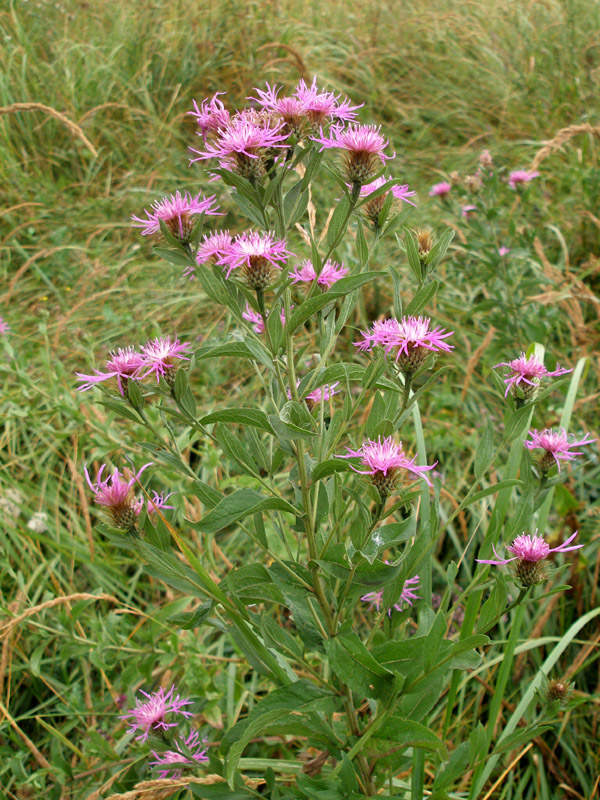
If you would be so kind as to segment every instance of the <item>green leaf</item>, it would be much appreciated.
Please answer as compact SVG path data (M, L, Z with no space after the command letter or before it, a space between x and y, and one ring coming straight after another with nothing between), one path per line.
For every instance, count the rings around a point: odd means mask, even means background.
M357 231L356 246L360 264L364 267L367 263L369 258L369 251L365 236L363 222L358 218L357 227Z
M455 235L455 230L452 228L447 228L440 236L438 240L429 252L425 262L431 272L441 261Z
M385 721L377 733L366 746L371 755L382 755L393 748L389 747L392 743L395 751L401 748L418 747L430 751L435 751L445 754L446 746L432 730L417 722L393 716Z
M410 269L418 282L421 283L424 277L416 241L412 233L408 228L404 228L405 234L404 242L408 259ZM412 313L407 310L407 314Z
M378 663L355 633L349 631L326 641L326 649L334 674L354 691L365 697L378 698L386 691L386 684L393 684L394 676L392 672Z
M496 583L492 590L488 599L482 606L477 623L477 632L484 633L492 627L498 620L502 612L506 605L507 595L507 588L503 577L496 579Z
M259 474L259 469L242 439L237 435L233 433L223 426L219 426L214 435L218 443L225 454L243 468L245 472L255 476Z
M321 462L315 466L311 473L311 479L314 484L318 481L335 473L340 472L352 471L352 469L345 459L338 458L334 458Z
M195 352L195 356L196 360L200 360L212 358L230 357L241 358L252 360L255 358L253 354L243 342L231 342L223 345L205 345Z
M127 390L128 398L131 404L136 411L142 412L144 405L144 400L137 380L127 380Z
M330 221L326 239L328 248L334 248L340 240L347 226L349 219L348 214L350 207L350 202L347 196L343 195L339 200Z
M186 253L160 246L156 246L152 249L154 254L177 266L181 266L188 267L192 266L197 267L196 262L188 255Z
M193 611L176 614L168 617L169 624L174 627L189 630L197 628L203 624L210 614L212 609L212 602L207 602L200 605Z
M528 428L531 411L531 406L528 404L512 412L507 421L505 421L504 440L505 442L509 442L517 438Z
M303 189L303 180L300 180L292 186L284 198L284 213L286 230L290 229L301 219L305 212L308 204L309 194L308 188Z
M271 510L278 510L297 515L298 511L290 504L282 499L274 497L266 498L251 488L243 488L223 498L214 509L213 509L194 525L195 529L208 533L214 533L231 525L242 518L260 511Z
M229 422L247 425L260 429L270 434L274 434L274 430L269 423L266 415L263 411L256 409L239 407L241 408L231 408L213 412L201 418L198 422L202 425L206 425L218 422Z
M470 746L469 742L462 742L452 753L448 761L442 768L437 770L435 779L433 785L433 789L438 791L450 786L463 776L470 762Z
M488 496L503 490L511 488L515 486L522 486L523 482L518 479L506 479L484 489L474 494L470 497L464 507L466 507Z
M99 403L115 413L119 416L133 421L137 423L141 422L140 416L133 411L124 401L121 403L109 400L100 400Z
M422 286L413 298L405 310L405 314L408 315L417 316L429 303L435 295L439 286L439 282L434 280Z
M488 418L484 433L476 451L474 467L475 477L477 479L481 478L491 463L493 454L493 425Z

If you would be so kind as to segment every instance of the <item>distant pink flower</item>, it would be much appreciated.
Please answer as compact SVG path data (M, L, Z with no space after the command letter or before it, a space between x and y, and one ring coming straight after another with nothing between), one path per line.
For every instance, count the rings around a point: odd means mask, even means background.
M264 322L260 314L255 311L246 303L245 309L242 313L242 317L249 322L253 323L253 328L256 334L262 334L264 331ZM282 326L285 325L285 311L283 307L280 310L280 318Z
M110 353L110 357L106 362L106 372L95 370L95 375L76 373L78 380L85 382L78 387L78 391L86 391L96 384L115 378L121 396L124 396L128 379L138 379L140 367L144 364L144 356L137 352L133 346Z
M166 337L159 337L142 346L143 359L142 372L145 368L146 370L141 377L145 379L149 374L154 373L158 384L161 376L169 383L171 372L176 365L176 360L190 360L187 356L182 354L189 351L192 346L190 343L181 343L177 337L172 342L170 336Z
M390 190L394 198L401 200L413 206L417 205L408 198L416 195L416 191L411 191L408 184L402 185L394 184ZM384 186L392 178L381 176L370 183L362 185L360 191L360 197L367 197L377 190ZM385 199L387 192L379 196Z
M331 399L334 395L338 393L337 386L338 388L340 382L338 381L332 384L326 384L321 387L319 387L306 395L305 399L309 405L312 404L320 404L322 400L327 401Z
M420 587L420 577L417 575L412 578L405 580L403 588L399 600L393 607L396 611L400 612L405 604L412 606L414 601L421 598L416 593ZM374 608L378 611L381 611L384 589L368 593L360 598L362 601L371 603L369 611ZM387 612L391 617L392 608L389 608Z
M437 463L430 466L419 466L415 464L416 457L409 459L403 450L401 442L396 442L392 436L383 439L379 436L377 441L366 439L358 451L347 447L348 453L337 458L349 458L360 457L362 466L366 468L362 470L350 465L352 470L363 475L371 475L374 484L383 496L387 496L395 486L399 477L398 470L404 469L424 479L428 485L433 486L425 472L434 469Z
M504 377L504 381L507 386L505 396L506 397L511 389L515 390L520 385L526 398L532 397L543 377L558 376L570 373L573 369L564 369L557 366L554 371L548 371L540 360L533 353L528 359L523 352L520 357L509 362L501 362L493 367L495 369L501 366L505 366L509 368L509 373Z
M281 270L282 266L293 253L287 251L285 240L276 240L271 232L261 233L249 231L239 235L226 247L224 255L218 262L226 268L226 277L229 278L233 270L242 267L249 286L254 289L261 290L269 285L273 270Z
M10 330L10 326L5 322L1 316L0 317L0 335L7 335Z
M187 113L196 117L197 122L200 129L199 133L205 140L208 133L216 133L220 128L224 128L230 122L230 114L221 101L217 99L219 95L227 93L222 92L218 92L210 99L205 99L199 108L195 100L193 101L194 110Z
M509 248L505 246L501 246L498 250L498 256L503 257L507 255L511 252Z
M559 430L554 432L550 428L540 432L536 430L531 430L528 434L532 440L524 442L525 447L531 450L538 449L543 449L545 453L542 466L548 469L554 460L560 474L561 468L560 461L573 461L574 457L583 453L572 448L592 443L597 440L589 438L589 434L586 434L584 438L578 441L573 440L569 444L567 433L563 427Z
M507 545L506 549L513 554L512 558L501 558L493 547L496 560L490 560L476 559L480 563L498 565L503 565L516 560L532 562L539 562L547 558L550 553L557 552L565 552L575 550L583 547L583 544L567 546L575 539L577 532L573 533L564 543L555 548L550 548L548 544L542 536L537 535L537 528L536 533L533 535L523 533L514 539L511 545Z
M395 360L403 370L408 372L415 371L423 364L429 352L442 351L450 351L454 347L443 341L454 332L446 332L440 326L430 329L431 321L428 317L403 317L400 321L393 318L383 321L376 321L373 325L370 332L361 332L364 341L355 344L358 349L366 351L378 345L382 346L386 353L395 352Z
M483 168L491 168L493 165L493 159L488 149L483 150L478 159L479 164Z
M383 163L396 155L388 156L383 153L389 142L380 134L380 126L355 124L348 125L345 129L339 125L330 128L328 137L325 137L321 129L321 137L309 137L315 142L322 145L320 149L339 149L345 152L347 156L345 165L346 177L351 184L366 184L376 170L379 162Z
M512 189L516 189L518 185L521 185L530 181L537 177L541 174L538 172L532 172L525 170L515 170L510 173L508 183Z
M303 79L299 82L294 94L302 104L304 112L308 117L311 123L315 125L323 125L327 120L336 119L346 121L356 119L356 111L363 105L352 106L347 98L340 102L341 95L335 95L330 92L318 89L315 76L311 85L307 85Z
M191 766L208 761L204 741L199 738L198 732L193 731L184 739L179 737L174 740L176 751L170 750L162 753L152 752L155 760L149 762L151 766L161 765L167 767L157 771L157 779L179 779L183 774L182 766Z
M151 730L164 730L177 726L179 721L166 722L167 715L180 715L187 718L193 716L190 712L183 710L184 706L191 704L191 699L183 699L176 691L174 684L167 693L162 687L151 695L141 690L141 694L148 700L142 701L136 697L136 707L130 710L120 718L125 719L130 718L128 733L134 733L141 730L140 735L135 737L137 741L146 741Z
M160 232L160 221L162 220L168 228L172 235L184 243L188 242L195 222L192 218L202 214L219 215L218 206L214 206L216 196L203 197L199 194L193 197L186 192L183 196L178 190L176 193L152 204L152 212L145 210L148 219L141 219L133 215L134 227L143 228L142 235L152 235Z
M461 213L464 218L470 218L474 216L477 210L477 206L473 205L466 205L462 207Z
M218 263L225 253L227 248L231 243L232 237L228 230L217 231L204 235L196 254L196 261L199 266L209 263ZM195 267L189 266L185 269L183 274L191 279L195 278Z
M328 289L335 283L348 274L349 269L338 263L329 259L323 265L320 273L317 277L314 267L311 261L306 259L289 274L293 279L292 283L296 283L300 282L311 283L316 279L319 285L324 286Z
M448 182L441 182L432 186L432 187L429 193L430 196L439 196L445 198L450 192L452 188L451 184Z

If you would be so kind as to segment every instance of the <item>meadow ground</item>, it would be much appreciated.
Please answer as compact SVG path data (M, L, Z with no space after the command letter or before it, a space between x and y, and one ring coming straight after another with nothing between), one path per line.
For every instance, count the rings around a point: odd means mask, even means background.
M0 13L0 315L10 328L0 339L0 507L1 513L0 796L10 798L97 798L128 790L144 774L143 757L129 749L118 711L144 681L164 683L175 674L200 702L198 716L213 727L215 738L249 710L264 687L226 637L202 630L174 633L168 618L188 604L94 530L99 518L83 479L83 464L142 454L137 432L77 390L74 373L100 364L107 350L175 331L189 342L222 336L226 313L150 251L129 218L174 189L200 191L198 169L188 166L188 148L196 135L191 102L225 90L233 107L266 81L295 85L299 78L313 78L363 104L362 121L381 123L397 154L393 172L418 192L412 223L457 231L439 276L444 287L436 300L436 319L455 330L455 362L423 412L433 451L449 477L443 489L448 514L469 480L481 419L501 420L503 399L490 377L492 366L541 341L554 362L570 368L586 356L577 399L571 398L572 432L598 434L600 310L600 179L597 92L600 81L600 3L593 0L364 2L192 2L188 0L57 2L6 0ZM531 747L503 754L504 779L485 798L541 800L599 797L600 629L597 617L566 649L559 664L582 703L565 712ZM527 641L522 640L504 707L509 714L549 649L578 617L598 606L600 465L596 445L591 446L584 473L574 470L555 492L549 525L554 538L577 529L587 545L564 581L573 587L527 610ZM524 200L512 199L481 223L461 216L461 205L479 200L463 183L486 148L501 171L535 166L541 175ZM254 391L250 366L207 360L193 377L206 411ZM255 555L239 529L197 541L214 575ZM456 519L436 554L435 574L444 577L448 561L459 559L487 510L483 506ZM491 657L485 669L462 695L448 741L482 713L497 664ZM275 736L242 759L246 772L260 774L269 758L285 773L298 769L295 747ZM215 451L202 452L204 479L226 489L229 478ZM364 296L365 311L372 319L390 310L386 282ZM456 201L443 204L428 195L431 185L454 174ZM538 427L559 424L567 388L559 388ZM240 225L234 206L224 200L231 229ZM507 266L495 256L502 245L513 251ZM387 268L388 251L381 250L379 268ZM467 777L452 796L463 798Z

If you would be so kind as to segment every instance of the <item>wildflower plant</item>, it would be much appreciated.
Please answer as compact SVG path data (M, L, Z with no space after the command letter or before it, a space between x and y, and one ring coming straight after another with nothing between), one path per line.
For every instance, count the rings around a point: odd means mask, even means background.
M466 465L458 502L447 508L441 486L450 480L425 420L441 378L452 371L461 346L449 320L439 318L434 299L442 287L440 268L455 231L406 227L416 196L398 176L385 132L358 119L359 106L312 81L287 92L277 86L254 90L252 108L233 110L222 93L193 105L200 141L190 143L199 192L169 223L158 204L153 210L164 238L154 249L182 279L192 275L205 301L222 309L228 329L223 337L192 345L193 337L164 334L139 347L126 342L95 375L78 374L82 390L96 389L105 406L116 413L152 454L153 472L98 469L95 480L85 471L94 501L105 510L111 542L135 551L151 577L203 603L197 621L227 636L265 691L252 703L242 700L227 732L211 730L209 749L189 698L149 686L124 718L138 746L148 747L148 767L156 777L182 779L210 767L239 796L255 796L243 777L265 779L269 797L331 799L405 795L401 776L409 775L411 800L430 794L442 798L469 773L469 799L475 799L508 744L496 728L526 605L538 602L549 574L541 566L546 559L578 558L586 542L558 539L549 519L550 488L532 480L528 448L543 448L558 463L570 461L590 439L556 443L548 430L523 441L557 383L537 389L542 378L566 375L569 369L546 370L541 345L502 365L509 371L496 377L504 420L473 422L479 439L472 464ZM477 730L449 732L461 685L484 660L495 636L505 650L494 691ZM199 373L210 359L252 368L259 388L201 415L196 400ZM470 566L450 564L446 576L433 571L433 553L470 505L485 498L489 508L464 554ZM252 742L272 735L285 738L287 753L312 748L319 770L280 771L279 762L240 774L240 762ZM217 535L223 549L232 530L246 541L249 559L219 574L209 552ZM236 229L220 230L213 199L198 202L202 189L213 178L220 209L236 207L243 220ZM388 288L391 300L378 319L367 316L364 294L375 285ZM490 153L479 160L481 193L495 172ZM450 207L457 189L444 181L429 192ZM337 199L331 212L312 204L322 185ZM519 746L540 733L528 716L519 730ZM503 564L511 564L519 592L509 599ZM445 725L432 725L432 712L445 708ZM179 227L179 213L194 217L193 229ZM502 619L508 614L514 625L507 645ZM169 670L183 675L185 664L169 663ZM179 495L166 505L174 480ZM505 540L507 557L497 554ZM220 470L207 469L218 458ZM460 617L460 632L450 624Z

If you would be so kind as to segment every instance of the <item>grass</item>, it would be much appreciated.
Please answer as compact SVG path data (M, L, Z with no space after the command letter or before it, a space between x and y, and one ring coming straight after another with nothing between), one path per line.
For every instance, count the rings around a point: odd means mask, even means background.
M12 326L0 364L0 494L3 499L1 576L3 621L0 625L0 780L7 798L94 798L127 789L144 774L143 759L128 749L115 710L128 690L175 675L200 702L197 711L218 733L250 709L264 687L226 638L202 629L175 635L167 618L188 605L175 591L143 574L139 565L94 530L96 516L82 479L82 463L141 451L135 430L75 391L73 373L99 361L106 349L174 330L192 340L224 335L224 316L191 284L153 257L128 220L156 198L177 188L198 190L199 170L187 167L187 148L194 136L191 101L225 89L235 104L266 80L290 84L311 76L365 104L364 119L382 124L398 155L396 169L419 194L418 221L439 228L458 220L426 198L430 185L455 170L470 171L484 146L511 168L527 166L543 143L571 124L600 124L594 110L600 70L600 3L591 0L459 3L444 0L396 3L239 2L193 3L189 0L83 3L9 2L0 13L0 106L42 102L77 124L98 155L63 121L35 108L0 115L0 314ZM598 382L599 185L598 138L589 133L576 135L543 163L544 189L518 221L527 249L510 279L519 300L500 294L508 281L482 269L473 241L456 238L452 258L443 266L444 289L435 309L440 322L456 328L458 366L425 410L429 449L457 480L443 491L448 510L468 484L481 417L501 418L502 406L488 368L536 339L557 359L573 367L580 355L590 355L575 408L577 431L597 426ZM481 797L519 799L598 796L598 622L596 618L573 639L558 662L561 671L575 676L578 697L586 703L569 711L518 760L499 787ZM517 646L516 677L504 710L508 718L543 659L578 617L597 607L599 469L595 454L584 475L574 471L550 511L553 531L578 528L589 544L567 577L572 589L527 612L523 627L531 635ZM227 398L246 395L253 375L207 360L196 378L209 410ZM458 711L449 728L450 742L486 708L495 668L492 653L481 672L460 684ZM195 540L215 576L254 554L240 531ZM458 560L487 509L478 506L478 513L461 514L436 554L435 569L442 576L450 559ZM274 739L246 753L259 774L266 755L291 763L297 751ZM201 453L205 480L223 487L236 480L209 449ZM47 514L47 530L33 531L26 524L38 510ZM547 419L535 423L556 424L562 411L559 391ZM497 298L503 298L491 339L488 316ZM225 222L237 225L232 210Z

